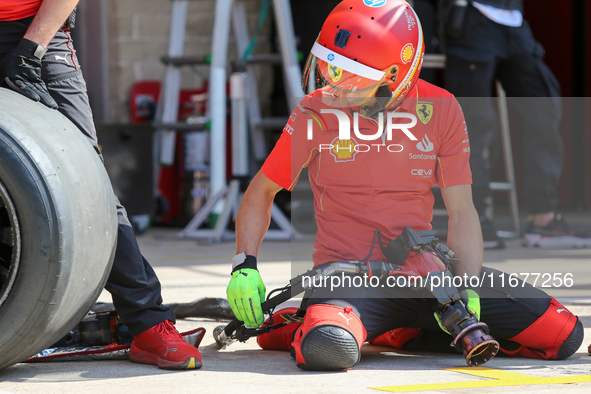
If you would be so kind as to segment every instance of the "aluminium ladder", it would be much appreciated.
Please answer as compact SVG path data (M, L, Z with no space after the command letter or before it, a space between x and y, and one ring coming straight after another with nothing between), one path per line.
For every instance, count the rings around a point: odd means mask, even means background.
M236 234L226 229L231 213L237 211L241 197L239 179L233 179L226 185L225 151L226 147L226 72L230 25L232 19L238 54L244 53L249 42L244 0L216 0L210 75L208 112L211 124L210 131L211 155L211 198L177 236L185 238L204 238L211 242L234 238ZM162 163L171 163L174 158L174 146L175 130L205 130L204 126L178 123L177 115L180 86L180 65L208 64L205 58L183 57L188 0L173 0L166 71L163 83L156 125L158 131L160 152L158 160ZM238 146L238 142L233 147L233 162L242 164L233 166L233 177L247 177L248 150L246 122L248 121L256 159L262 159L266 156L262 130L271 127L283 128L286 119L261 119L255 80L248 72L258 55L252 55L247 61L247 73L240 78L231 77L233 112L233 140L241 141L242 151ZM288 102L290 97L302 97L303 93L299 87L301 76L297 55L289 0L273 0L274 11L281 50L280 56L261 55L262 60L280 62L283 66ZM266 239L291 239L291 223L274 204L271 217L280 230L268 230ZM198 229L212 213L220 214L214 229ZM248 116L244 113L246 105L248 109Z

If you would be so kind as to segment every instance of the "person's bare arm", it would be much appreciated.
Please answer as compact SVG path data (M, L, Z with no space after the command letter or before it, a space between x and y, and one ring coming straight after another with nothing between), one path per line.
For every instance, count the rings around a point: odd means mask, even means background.
M272 205L275 195L283 188L269 179L262 171L259 171L250 184L246 191L237 216L236 225L236 254L244 252L248 255L257 257L259 249L270 223Z
M281 187L269 179L263 172L259 171L250 184L245 193L237 216L236 227L236 255L232 260L233 264L232 275L226 291L228 301L237 319L243 322L250 327L258 327L264 322L262 303L265 299L266 289L258 270L256 260L260 246L270 223L272 205L274 197Z
M472 199L471 185L459 185L441 189L442 195L449 215L447 243L449 248L455 252L455 257L459 258L460 262L453 267L454 275L461 276L465 274L469 276L478 276L482 265L483 253L483 243L479 219L473 204Z
M44 0L41 5L36 15L26 33L24 38L46 47L59 29L62 26L77 4L79 0Z

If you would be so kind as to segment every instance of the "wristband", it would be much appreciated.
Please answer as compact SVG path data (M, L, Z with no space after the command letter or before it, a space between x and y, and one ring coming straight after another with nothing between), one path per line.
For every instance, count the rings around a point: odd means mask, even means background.
M257 260L255 256L250 255L246 255L244 251L232 258L232 273L240 269L246 268L257 269Z
M25 38L22 38L19 43L18 47L25 50L38 59L41 60L47 51L47 48L43 46Z

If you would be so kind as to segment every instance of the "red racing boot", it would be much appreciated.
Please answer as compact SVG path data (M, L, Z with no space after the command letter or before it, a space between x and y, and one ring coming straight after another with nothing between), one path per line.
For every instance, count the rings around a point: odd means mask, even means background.
M403 327L401 328L397 328L382 334L379 336L369 341L369 343L377 346L381 346L394 347L394 348L404 350L404 346L411 340L419 336L421 332L419 328L413 328Z
M179 369L198 369L202 367L202 356L198 349L185 341L176 329L171 321L166 320L158 324L134 337L130 352L130 361L140 363L157 365L159 368L176 370Z
M260 347L265 350L285 350L290 351L295 331L302 323L298 322L296 323L292 323L270 332L261 335L257 337L257 342ZM299 309L295 307L291 307L287 308L284 308L272 314L272 317L274 322L272 326L278 325L288 320L283 315L295 315ZM266 324L271 320L267 319Z

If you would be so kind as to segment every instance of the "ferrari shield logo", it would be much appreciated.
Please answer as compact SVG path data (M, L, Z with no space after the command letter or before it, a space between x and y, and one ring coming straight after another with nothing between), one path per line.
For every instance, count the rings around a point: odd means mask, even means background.
M417 104L416 109L416 113L419 119L424 125L428 124L431 119L433 115L433 109L434 111L433 103L424 101L419 101Z
M332 81L336 83L337 82L340 80L343 74L343 70L335 66L329 64L328 67L329 75Z

